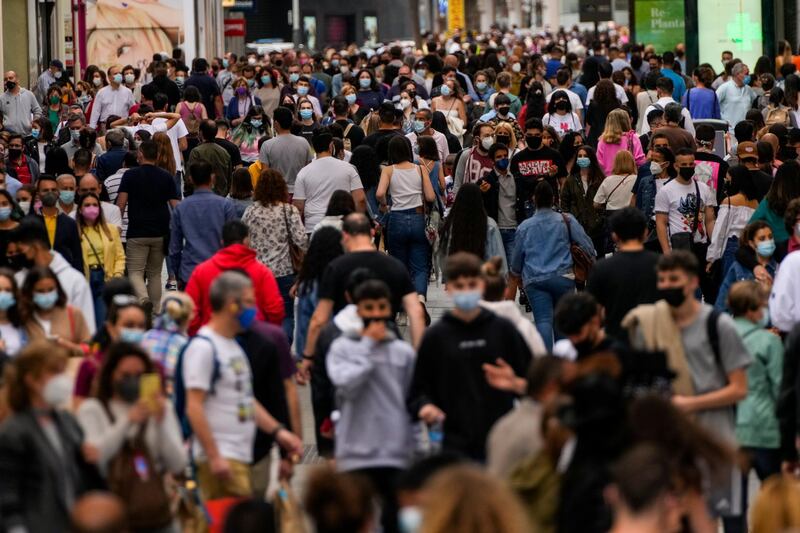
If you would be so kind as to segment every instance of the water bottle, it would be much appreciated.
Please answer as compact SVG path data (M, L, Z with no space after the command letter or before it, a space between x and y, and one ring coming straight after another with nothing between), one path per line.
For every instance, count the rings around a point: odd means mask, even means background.
M428 426L429 451L430 455L437 455L441 453L443 445L444 433L444 424L442 420L438 420Z

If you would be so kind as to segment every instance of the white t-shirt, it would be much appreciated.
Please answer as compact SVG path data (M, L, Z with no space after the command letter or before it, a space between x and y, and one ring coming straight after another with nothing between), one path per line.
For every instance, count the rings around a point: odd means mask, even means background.
M580 119L576 113L572 112L564 115L563 116L556 113L552 114L545 114L542 120L543 125L548 126L552 126L556 131L560 138L570 131L581 131L582 128Z
M594 203L602 204L606 203L606 210L618 210L629 206L632 194L632 189L636 181L637 176L634 173L626 176L616 175L610 175L603 180L600 185L594 199Z
M15 327L10 323L8 324L0 324L0 336L5 345L5 352L12 357L17 355L22 348L23 337L20 329Z
M343 190L350 192L364 188L357 171L353 165L330 156L317 159L313 161L298 172L294 190L293 200L304 200L304 224L307 232L311 232L324 216L331 196L337 190Z
M186 350L183 366L183 376L186 390L202 390L208 392L204 404L204 411L212 434L221 455L225 458L243 462L249 464L252 460L252 449L256 431L254 402L251 371L248 359L240 346L235 340L218 335L207 325L199 330L198 335L206 337L213 342L219 367L219 376L214 385L214 394L209 392L212 380L214 352L209 342L203 339L192 339ZM203 460L207 457L198 439L193 439L193 452L196 458Z
M688 184L681 184L677 178L664 185L657 193L655 200L655 213L668 214L669 235L691 231L695 213L697 209L697 196L696 192L699 187L700 195L699 220L694 237L694 242L702 243L707 241L706 229L704 222L704 215L706 206L717 206L716 196L708 186L694 180Z
M179 119L173 126L173 127L166 131L171 143L177 171L182 171L183 169L182 153L179 147L178 140L187 136L189 133L182 119ZM161 118L157 118L153 120L153 125L155 125L167 122L167 119Z

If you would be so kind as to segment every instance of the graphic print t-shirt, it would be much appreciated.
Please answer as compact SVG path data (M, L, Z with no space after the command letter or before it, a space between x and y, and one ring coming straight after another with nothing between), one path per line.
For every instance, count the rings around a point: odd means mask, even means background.
M669 235L674 235L678 233L691 232L694 221L695 213L699 212L699 219L694 237L694 242L701 243L707 242L708 238L704 222L704 213L707 206L717 206L716 196L708 186L701 182L692 181L688 184L683 184L674 179L662 187L656 195L655 204L655 213L668 214ZM696 198L698 188L700 193L700 199ZM699 211L697 208L699 200Z
M553 189L554 195L558 196L557 178L567 176L566 167L559 153L548 147L542 147L536 150L525 149L514 156L511 162L510 169L513 175L521 180L520 185L526 200L530 200L537 184L543 180L547 180ZM557 172L553 175L549 174L551 166L557 166Z

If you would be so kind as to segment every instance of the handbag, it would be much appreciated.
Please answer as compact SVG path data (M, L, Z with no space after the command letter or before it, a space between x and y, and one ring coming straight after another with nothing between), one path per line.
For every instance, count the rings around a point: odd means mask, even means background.
M107 480L110 491L126 503L128 524L133 530L162 528L170 524L173 519L169 498L166 491L163 476L156 471L154 462L144 440L146 424L141 424L133 440L126 439L120 451L109 461ZM114 418L107 404L102 404L113 425Z
M421 166L418 164L418 171L420 175L422 187L421 196L422 194L422 203L425 220L425 236L431 246L433 246L437 239L439 234L439 228L441 221L441 217L437 209L432 209L428 202L426 201L424 191L424 177L421 171Z
M584 284L588 279L589 275L594 263L594 258L573 241L571 233L570 223L568 218L564 213L560 213L567 228L569 241L570 253L573 263L573 271L576 284Z
M283 211L289 249L289 253L293 271L297 274L302 266L304 257L304 252L301 247L293 242L291 235L286 208Z
M698 227L699 223L700 202L701 202L699 186L696 180L694 181L696 192L696 204L694 212L694 218L692 223L690 232L681 232L670 235L671 250L691 250L694 239L694 235Z

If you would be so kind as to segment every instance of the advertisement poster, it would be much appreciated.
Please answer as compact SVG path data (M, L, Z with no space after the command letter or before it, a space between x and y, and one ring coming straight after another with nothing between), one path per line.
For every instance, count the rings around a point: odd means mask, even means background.
M88 63L97 65L104 70L114 64L129 65L144 69L152 60L153 54L165 52L168 56L172 56L172 48L183 47L186 57L193 57L194 50L188 50L186 43L193 43L193 22L188 22L194 19L193 3L180 0L128 0L124 2L117 0L89 0L86 5L87 37L86 45Z
M763 38L761 0L703 0L698 2L699 44L699 57L700 63L708 62L718 68L720 64L721 53L726 50L732 51L734 56L752 67L763 53Z
M464 0L449 0L448 3L447 17L448 21L447 30L451 33L458 29L465 29L465 13Z
M669 50L673 50L676 44L685 42L685 12L683 0L636 0L635 7L635 41L654 45L656 52L660 54Z

